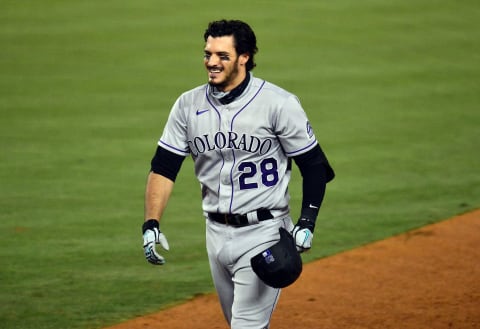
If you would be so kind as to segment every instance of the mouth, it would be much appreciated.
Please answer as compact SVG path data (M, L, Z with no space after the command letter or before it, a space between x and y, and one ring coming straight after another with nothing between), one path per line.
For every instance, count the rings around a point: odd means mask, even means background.
M219 73L222 71L222 68L218 66L209 66L207 67L208 71L208 72Z
M222 72L223 70L222 68L218 67L208 67L207 69L210 75L210 76L218 74Z

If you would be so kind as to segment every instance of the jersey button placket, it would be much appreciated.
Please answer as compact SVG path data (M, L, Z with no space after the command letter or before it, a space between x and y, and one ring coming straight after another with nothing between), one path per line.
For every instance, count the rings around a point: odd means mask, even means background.
M226 175L225 174L222 178L222 184L225 185L229 185L230 181L229 177Z
M230 201L232 190L230 175L231 170L233 165L233 161L232 150L228 148L228 143L227 147L222 150L223 159L225 163L220 173L219 210L223 213L229 213L230 209ZM231 117L231 113L229 112L227 107L224 107L221 112L222 113L221 120L221 128L227 137L230 131Z
M228 166L228 160L226 159L225 154L223 155L225 162L225 164L221 170L219 176L219 205L218 203L219 208L219 212L228 213L229 209L229 203L231 191L230 182L230 166Z

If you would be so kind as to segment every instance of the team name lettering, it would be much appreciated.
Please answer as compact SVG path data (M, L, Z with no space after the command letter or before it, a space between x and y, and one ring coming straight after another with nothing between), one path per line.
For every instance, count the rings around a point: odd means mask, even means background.
M193 138L193 140L188 141L189 147L192 155L197 156L206 152L216 151L214 150L233 149L240 150L251 153L258 153L262 155L266 154L271 148L273 144L272 140L268 139L261 140L259 137L243 134L240 135L235 132L230 132L226 133L222 132L217 132L212 136L207 134Z

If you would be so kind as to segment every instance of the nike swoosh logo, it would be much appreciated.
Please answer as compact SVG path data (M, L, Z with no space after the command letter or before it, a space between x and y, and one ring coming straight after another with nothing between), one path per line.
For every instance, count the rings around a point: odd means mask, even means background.
M316 209L318 209L318 207L311 204L309 204L309 208Z
M204 109L202 110L197 110L196 113L198 115L200 115L209 111L209 109Z

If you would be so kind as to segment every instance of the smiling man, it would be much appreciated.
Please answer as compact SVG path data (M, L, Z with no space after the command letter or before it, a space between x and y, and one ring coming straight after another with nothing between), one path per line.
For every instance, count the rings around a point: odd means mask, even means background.
M246 71L238 68L249 61L249 56L247 53L238 55L236 53L233 36L214 37L208 36L206 41L205 54L205 63L207 70L209 73L209 84L225 92L228 92L241 83L246 78Z
M176 101L172 108L151 163L145 194L145 214L142 228L146 260L155 265L163 265L166 261L156 250L156 243L169 250L168 242L159 225L171 194L177 174L185 157L189 155L193 158L196 175L201 185L203 216L206 223L206 243L211 272L225 318L232 329L269 329L270 319L279 297L281 288L291 284L298 276L302 267L294 261L298 254L311 248L316 219L325 194L326 183L333 179L334 174L315 136L306 114L295 95L269 82L253 76L251 72L255 66L254 57L257 51L255 34L248 24L237 20L212 21L204 34L204 63L207 73L208 83L183 93ZM294 226L290 213L288 188L292 158L298 166L302 175L303 191L301 212ZM294 256L284 258L284 242L291 239Z

